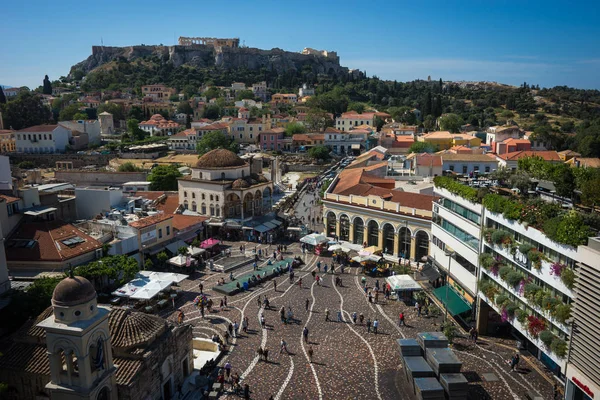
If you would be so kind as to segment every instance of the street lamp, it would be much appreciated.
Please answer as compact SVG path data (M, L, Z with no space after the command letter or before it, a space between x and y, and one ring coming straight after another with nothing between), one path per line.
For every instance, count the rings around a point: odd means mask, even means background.
M448 297L449 283L449 279L451 268L451 260L455 253L451 248L447 247L445 250L445 255L449 257L448 264L448 270L446 280L445 302L445 311L444 322L448 321L447 320L448 310Z
M409 266L410 266L410 256L408 247L409 245L409 241L407 237L409 230L408 226L408 222L406 219L405 223L405 227L404 244L405 251L404 254Z

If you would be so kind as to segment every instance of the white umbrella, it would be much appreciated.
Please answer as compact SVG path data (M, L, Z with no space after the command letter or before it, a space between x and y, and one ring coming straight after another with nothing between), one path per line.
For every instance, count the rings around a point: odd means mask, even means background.
M328 247L328 251L336 251L342 249L342 246L338 244L334 244L334 245Z
M148 300L154 298L161 290L157 288L144 288L142 289L137 291L129 297L132 299L143 300Z

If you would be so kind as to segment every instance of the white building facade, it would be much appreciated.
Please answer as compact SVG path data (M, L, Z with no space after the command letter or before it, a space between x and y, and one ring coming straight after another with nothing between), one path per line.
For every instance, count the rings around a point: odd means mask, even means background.
M71 135L71 131L60 125L39 125L20 130L15 133L16 147L18 153L44 154L61 153L67 149Z

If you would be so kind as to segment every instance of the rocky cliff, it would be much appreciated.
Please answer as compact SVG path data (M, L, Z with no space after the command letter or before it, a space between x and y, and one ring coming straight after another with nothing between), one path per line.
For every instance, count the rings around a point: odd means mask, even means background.
M348 73L348 68L340 66L338 56L327 57L323 55L311 54L304 54L286 51L276 48L269 50L263 50L255 48L232 48L228 47L216 48L205 45L181 46L141 46L116 47L92 46L92 54L85 60L71 67L71 75L75 70L80 70L86 74L104 64L121 59L129 61L151 56L158 56L163 61L172 62L175 67L186 65L202 68L211 67L218 67L226 69L245 68L252 70L258 70L263 68L280 73L290 70L301 70L308 65L314 73L333 74Z

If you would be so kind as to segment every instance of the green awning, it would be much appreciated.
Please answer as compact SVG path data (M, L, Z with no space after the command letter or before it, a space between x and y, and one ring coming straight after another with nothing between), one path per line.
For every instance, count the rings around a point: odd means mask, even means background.
M471 310L471 305L467 303L464 299L459 296L452 287L443 286L438 288L433 291L434 295L445 305L449 313L453 316L460 314L466 311Z

